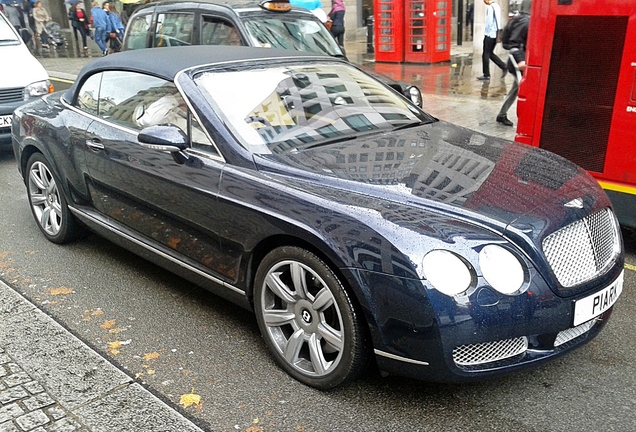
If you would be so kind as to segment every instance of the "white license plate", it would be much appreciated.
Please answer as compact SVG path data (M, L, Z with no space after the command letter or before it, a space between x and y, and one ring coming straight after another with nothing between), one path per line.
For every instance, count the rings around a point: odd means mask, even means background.
M622 293L624 277L624 269L620 276L609 286L602 290L575 302L573 326L577 326L598 316L609 309L617 300Z
M12 115L2 115L4 116L0 116L0 129L10 128L11 127L11 123Z

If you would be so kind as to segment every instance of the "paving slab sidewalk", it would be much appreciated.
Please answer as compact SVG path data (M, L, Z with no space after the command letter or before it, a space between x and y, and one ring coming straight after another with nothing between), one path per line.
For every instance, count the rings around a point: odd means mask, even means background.
M124 372L96 352L6 284L0 281L0 432L131 432L186 432L203 430L173 408L148 391Z

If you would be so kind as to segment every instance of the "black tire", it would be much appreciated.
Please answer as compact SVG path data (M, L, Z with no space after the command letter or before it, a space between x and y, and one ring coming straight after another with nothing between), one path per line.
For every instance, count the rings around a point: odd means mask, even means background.
M53 243L62 244L76 239L83 231L68 208L66 198L60 187L60 183L46 158L40 153L35 153L28 159L25 176L28 197L31 210L38 227L47 239Z
M312 253L301 248L286 246L275 249L264 258L257 271L255 279L254 296L255 310L260 331L276 361L287 373L302 383L323 390L336 387L352 380L364 370L369 355L366 323L357 311L339 279L323 261Z

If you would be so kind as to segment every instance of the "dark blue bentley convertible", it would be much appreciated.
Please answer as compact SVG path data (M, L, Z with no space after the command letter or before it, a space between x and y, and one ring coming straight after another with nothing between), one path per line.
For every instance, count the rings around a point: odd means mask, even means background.
M264 340L279 365L298 381L326 390L355 378L374 359L381 371L432 381L466 381L515 370L554 358L590 341L604 326L623 287L623 253L620 232L609 201L594 179L576 165L541 149L513 144L434 119L386 86L345 61L303 53L236 47L196 46L127 52L99 59L86 66L70 90L46 96L17 110L12 121L13 145L36 224L49 241L67 243L89 229L255 312Z

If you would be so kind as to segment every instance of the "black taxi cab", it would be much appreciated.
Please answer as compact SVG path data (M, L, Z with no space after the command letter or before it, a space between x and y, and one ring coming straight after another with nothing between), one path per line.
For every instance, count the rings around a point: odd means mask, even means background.
M201 45L249 46L293 50L327 55L346 59L344 48L339 45L325 26L313 13L303 8L291 6L288 0L263 0L259 3L247 0L164 0L147 4L136 9L127 26L123 42L123 50L159 47ZM403 82L396 81L384 76L376 76L418 106L422 106L421 92L417 87Z

